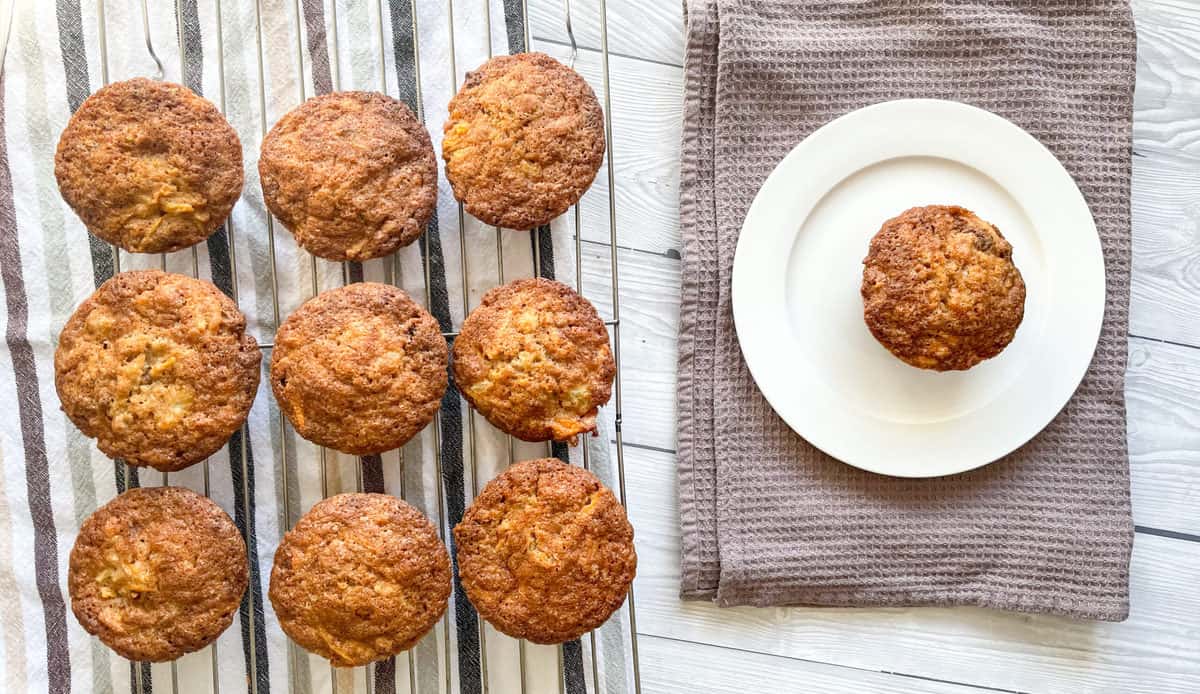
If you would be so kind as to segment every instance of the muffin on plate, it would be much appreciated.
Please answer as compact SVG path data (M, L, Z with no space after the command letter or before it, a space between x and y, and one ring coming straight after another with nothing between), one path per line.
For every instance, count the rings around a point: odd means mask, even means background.
M174 487L131 488L94 512L82 525L69 557L68 584L72 610L83 628L125 658L136 661L168 661L197 650L214 641L232 622L248 584L248 568L245 543L232 520L216 503L187 489Z
M261 357L256 341L245 332L246 320L234 302L211 283L178 274L147 270L122 272L100 286L70 317L61 332L55 356L55 385L64 413L86 435L96 439L101 452L134 465L149 466L161 471L175 471L202 460L219 450L247 418L257 390Z
M436 320L401 289L386 284L363 282L322 292L290 315L277 332L270 368L272 389L283 413L301 436L314 443L354 455L376 454L401 447L433 419L447 386L447 346Z
M176 251L206 239L226 220L240 194L243 183L241 144L233 128L213 104L177 83L137 78L108 85L86 99L70 120L60 138L55 159L55 174L63 197L93 234L130 252L149 253Z
M406 105L383 94L371 92L337 92L311 98L279 120L264 139L258 167L265 201L271 212L290 230L299 245L316 256L338 261L359 261L385 256L414 241L424 231L434 209L437 192L437 162L428 132Z
M997 228L962 207L933 205L913 208L884 223L871 241L865 261L861 289L866 324L877 340L894 355L912 366L939 371L967 369L997 355L1010 343L1023 318L1026 291L1022 276L1012 261L1012 247Z
M414 508L398 498L383 494L350 493L330 497L317 503L285 536L276 553L270 580L269 597L283 631L303 648L329 659L336 666L349 668L385 658L413 647L441 617L446 609L451 589L450 557L431 522Z
M557 440L574 442L577 435L595 431L598 408L609 400L615 369L606 329L594 306L565 284L545 278L516 280L488 291L464 322L453 348L453 366L456 386L471 405L499 429L527 441Z
M485 223L524 231L546 224L576 203L591 184L601 164L605 149L604 115L592 89L575 71L543 53L523 53L509 56L496 56L468 75L463 86L449 104L449 117L444 126L443 151L447 177L457 198L469 213Z
M460 579L468 597L481 616L505 634L543 644L561 643L575 638L603 624L624 602L635 574L637 561L633 540L633 530L617 498L590 472L550 458L517 463L486 485L454 530Z

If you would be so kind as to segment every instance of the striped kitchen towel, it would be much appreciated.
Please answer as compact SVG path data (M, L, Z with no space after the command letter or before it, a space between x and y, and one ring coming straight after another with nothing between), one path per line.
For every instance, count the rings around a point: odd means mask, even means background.
M257 176L257 154L264 131L302 99L333 90L376 90L404 100L424 117L438 150L447 103L465 74L492 54L525 51L528 33L522 0L451 4L393 0L230 0L139 3L135 0L16 1L0 82L0 266L5 338L0 355L0 395L12 408L0 424L0 634L5 692L330 691L329 663L289 646L264 595L280 534L323 495L361 487L403 496L437 522L446 538L476 490L509 462L509 441L467 410L452 387L445 396L439 422L399 451L361 460L329 451L327 458L283 423L265 379L245 428L207 462L168 476L148 470L128 470L105 457L61 413L53 385L53 358L58 332L75 307L117 269L159 267L208 279L237 299L258 342L270 344L277 324L314 292L344 282L341 264L311 260L264 208ZM228 223L205 243L164 256L120 254L90 234L59 196L52 168L56 142L70 115L90 93L109 82L157 73L143 38L142 6L148 7L147 26L166 79L184 84L219 105L239 134L245 153L245 190ZM235 520L250 548L251 583L238 618L213 646L168 665L130 664L84 633L69 611L65 577L68 554L82 519L127 487L168 483L208 492ZM504 279L538 273L575 283L573 223L564 218L537 233L498 231L461 215L443 178L437 212L424 239L389 258L346 267L348 280L391 278L429 308L447 333L458 329L465 309L500 280L497 247L502 246ZM457 582L447 618L407 656L336 674L338 691L464 692L519 690L518 643L489 628L481 635L477 617ZM622 611L591 638L563 645L565 691L625 691L629 681L628 622ZM558 691L558 650L529 645L526 662L531 691ZM602 419L602 435L589 443L591 468L613 485L617 482L608 444L612 423ZM546 456L547 446L517 443L516 459ZM606 296L608 287L590 279L584 295ZM552 454L579 462L579 451L556 445ZM481 640L487 641L487 667L480 659Z

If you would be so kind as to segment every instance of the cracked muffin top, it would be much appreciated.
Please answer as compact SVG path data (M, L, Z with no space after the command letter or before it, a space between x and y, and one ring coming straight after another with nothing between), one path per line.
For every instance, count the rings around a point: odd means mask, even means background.
M55 385L64 412L85 435L96 439L101 452L134 465L149 466L162 471L175 471L202 460L219 450L246 419L257 391L261 355L254 338L245 333L246 321L234 302L211 283L176 274L147 270L122 272L100 286L70 317L61 332L55 356Z
M606 329L594 306L565 284L545 278L516 280L489 291L464 322L453 348L453 366L456 385L465 398L496 427L526 441L560 440L575 443L576 435L595 431L598 408L609 400L615 367Z
M618 499L589 471L550 458L516 463L486 485L454 530L460 579L469 599L481 616L507 635L544 644L560 643L577 637L603 624L623 603L635 574L637 561L633 540L633 530Z
M444 125L443 152L447 176L455 195L468 212L485 223L524 231L550 222L578 201L591 184L604 158L605 140L603 113L592 89L575 71L543 53L523 53L509 56L496 56L468 74L463 86L449 104L449 117Z
M276 553L270 580L269 597L283 631L303 648L327 658L337 667L358 666L394 655L415 646L445 612L452 587L449 555L430 520L399 498L383 494L351 493L329 497L317 503L285 536Z
M399 448L432 421L448 383L446 342L435 319L402 290L390 285L362 282L322 292L290 315L277 332L271 363L271 385L280 407L302 438L353 455L369 455Z
M216 503L183 487L131 488L94 512L82 525L69 558L68 585L72 609L82 627L126 659L159 662L175 659L210 644L232 623L248 583L246 546L233 521Z
M180 84L137 78L108 85L86 99L70 120L60 138L55 159L55 174L63 197L93 234L130 252L147 253L168 252L186 248L207 238L227 219L243 186L242 152L237 133L215 106Z
M861 288L866 325L879 342L901 360L915 367L941 371L966 369L997 355L1010 343L1023 318L1026 289L1020 271L1013 265L1012 247L997 228L962 207L935 205L913 208L884 223L871 241L865 261Z
M338 261L359 261L385 256L414 241L424 231L434 209L437 192L436 159L428 132L405 104L378 92L335 92L311 98L279 120L263 140L259 164L264 199L271 212L290 230L299 245L316 256Z

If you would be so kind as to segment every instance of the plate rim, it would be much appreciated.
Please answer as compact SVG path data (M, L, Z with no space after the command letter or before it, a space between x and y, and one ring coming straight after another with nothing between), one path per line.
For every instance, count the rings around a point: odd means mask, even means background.
M939 99L902 99L875 103L846 113L826 123L801 140L779 161L759 187L743 221L737 241L731 275L730 307L742 357L760 392L780 418L800 437L842 463L873 473L901 478L933 478L967 472L999 460L1032 440L1052 422L1073 397L1093 361L1103 327L1107 301L1107 272L1101 239L1092 212L1073 177L1047 147L1017 124L993 112L962 102ZM1072 375L1060 384L1061 394L1052 398L1055 406L1041 408L1045 415L1031 430L1014 436L980 458L956 465L943 465L928 471L880 465L871 460L861 460L833 441L797 421L797 414L779 406L783 398L772 379L764 378L763 368L777 368L759 361L754 340L759 328L748 326L747 284L756 286L762 281L747 264L744 249L766 233L747 230L763 217L770 191L795 170L802 171L805 152L860 120L886 115L903 123L903 117L931 109L939 111L939 116L986 123L1006 131L1031 150L1027 154L1041 159L1046 171L1053 174L1062 193L1070 197L1062 205L1087 223L1082 232L1089 256L1084 273L1093 285L1082 299L1086 340L1078 342L1078 364L1073 364ZM850 176L874 164L896 158L883 155L855 167L822 188L794 228L798 230L822 199ZM950 159L971 167L996 180L990 172L962 159ZM1021 198L997 181L1025 209ZM942 156L937 154L914 152L903 156ZM794 246L795 231L785 232Z

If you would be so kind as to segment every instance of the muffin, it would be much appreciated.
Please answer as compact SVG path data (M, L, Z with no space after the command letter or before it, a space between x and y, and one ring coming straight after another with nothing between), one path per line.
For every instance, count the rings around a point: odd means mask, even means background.
M480 615L505 634L539 643L552 644L572 640L602 624L621 606L634 578L637 560L633 542L633 530L620 503L593 473L550 458L517 463L486 485L454 530L460 579L468 597Z
M303 648L329 659L336 666L349 668L385 658L414 647L446 611L451 588L450 558L432 523L416 509L396 497L383 494L347 493L319 501L283 539L276 553L270 580L269 597L283 631Z
M605 153L604 115L591 88L576 72L543 53L523 53L495 57L467 75L464 85L449 104L449 117L444 126L443 151L447 176L455 195L468 212L485 223L524 231L550 222L578 201L594 179Z
M155 487L130 489L94 512L83 524L69 556L68 585L72 610L83 628L125 658L136 661L169 661L209 645L231 624L248 584L246 545L230 517L213 501L182 487Z
M437 163L428 132L405 104L377 92L338 92L312 98L280 119L263 140L259 169L264 198L269 209L290 230L299 245L314 255L337 261L359 261L385 256L414 241L425 229L437 201Z
M911 209L886 222L871 241L865 261L861 290L866 324L876 339L896 357L915 367L940 371L965 370L1000 353L1011 341L1023 317L1026 291L1022 276L1012 261L1012 246L995 227L962 207L935 205Z
M490 290L464 322L453 348L453 368L457 387L470 404L499 429L527 441L557 440L574 442L577 434L595 432L598 407L608 401L616 370L605 326L593 306L571 288L554 280L540 278L515 281Z
M226 220L240 194L243 183L241 144L233 128L213 104L177 83L137 78L108 85L87 98L69 121L58 142L54 171L63 197L93 234L130 252L151 253L175 251L205 240Z
M401 447L433 419L447 386L447 346L436 320L401 289L380 283L358 283L320 293L289 316L277 332L271 363L271 384L280 408L302 437L317 444L355 455L372 455Z
M135 466L149 466L161 471L175 471L200 461L219 450L246 419L258 388L261 357L256 341L245 332L246 321L236 304L211 283L177 274L148 270L122 272L100 286L69 318L60 334L54 362L56 388L64 413L86 435L96 439L101 452Z

